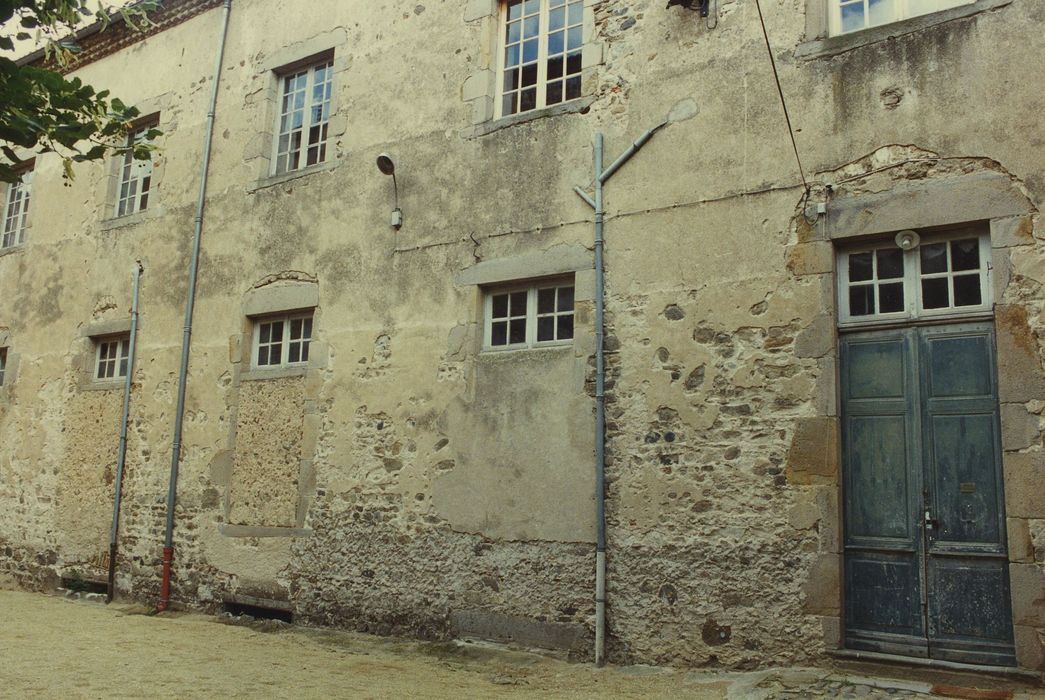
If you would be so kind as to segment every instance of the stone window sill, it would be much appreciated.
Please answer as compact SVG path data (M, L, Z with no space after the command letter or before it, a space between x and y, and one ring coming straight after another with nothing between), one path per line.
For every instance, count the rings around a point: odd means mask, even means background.
M795 51L795 57L807 60L832 57L859 48L916 32L943 23L971 16L1011 4L1012 0L979 0L974 3L877 27L838 36L815 39L799 44Z
M25 241L2 249L0 249L0 257L20 253L26 246Z
M134 226L159 217L164 213L162 208L147 208L146 210L122 216L105 219L99 224L102 231L107 231L127 227Z
M268 369L252 368L244 372L239 376L240 381L259 381L289 378L305 377L308 371L309 367L289 367L287 368Z
M589 96L576 99L569 102L541 109L491 120L463 130L462 136L467 139L471 139L481 137L503 129L544 118L587 111L595 99Z
M83 383L80 388L84 391L106 391L123 390L126 383L126 378L122 377L110 380L97 380L92 377Z
M228 525L219 525L219 531L223 536L230 537L272 538L277 537L307 537L312 535L312 530L308 528L280 527L265 527L238 525L226 524Z
M341 160L333 160L286 173L266 177L258 180L247 189L248 194L252 193L312 175L317 173L333 171L340 166Z

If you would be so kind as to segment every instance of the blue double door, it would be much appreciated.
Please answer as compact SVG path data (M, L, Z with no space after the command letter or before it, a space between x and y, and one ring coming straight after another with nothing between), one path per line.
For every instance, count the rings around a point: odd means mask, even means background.
M843 335L840 341L843 431L844 563L845 644L847 648L977 664L1015 665L1005 529L1000 432L993 324L969 323L960 325L912 327Z

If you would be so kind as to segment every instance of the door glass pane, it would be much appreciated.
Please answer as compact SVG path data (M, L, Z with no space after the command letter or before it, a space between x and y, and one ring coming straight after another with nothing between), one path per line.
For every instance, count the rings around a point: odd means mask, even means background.
M860 285L850 287L849 296L850 315L857 316L873 314L875 312L874 293L874 285Z
M878 267L877 275L878 279L894 279L903 277L903 251L898 248L894 249L885 249L876 251Z
M955 277L953 281L954 285L954 305L958 307L965 306L977 306L981 304L980 278L978 274L973 275L960 275Z
M872 253L867 253L849 254L849 277L850 281L863 281L870 280L873 274L872 259Z
M903 296L903 283L891 283L885 284L879 286L879 300L881 313L890 313L903 311L904 307Z
M922 274L940 273L947 271L947 263L946 246L945 242L920 246L921 270Z
M946 278L922 279L922 306L926 309L932 309L945 308L949 306L948 289L948 281Z
M979 243L977 239L965 239L951 242L952 269L956 271L979 269Z

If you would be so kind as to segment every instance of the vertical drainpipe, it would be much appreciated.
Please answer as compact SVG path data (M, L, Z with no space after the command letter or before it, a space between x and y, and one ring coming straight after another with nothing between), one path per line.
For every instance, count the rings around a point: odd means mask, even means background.
M169 485L166 509L166 519L160 599L157 608L161 612L168 608L170 597L170 586L173 557L173 535L179 465L181 453L187 379L190 353L191 337L203 224L205 203L218 94L231 9L232 0L225 0L208 114L194 227L194 237L188 276L188 289L185 313L173 441Z
M116 567L118 531L122 497L122 484L126 461L127 440L129 416L129 409L136 352L136 339L139 314L138 310L140 285L143 268L140 261L137 261L134 268L130 332L128 352L128 364L125 381L121 419L117 467L114 481L115 489L109 551L107 594L107 602L111 602L114 596L114 584Z
M573 189L594 211L595 223L594 262L596 277L595 309L596 369L595 388L596 414L595 437L595 456L596 480L595 489L597 532L596 568L595 663L600 667L605 665L606 554L605 483L605 360L604 339L605 281L604 258L604 185L657 131L669 122L665 121L643 133L629 148L608 167L604 169L604 135L596 132L594 144L594 199L578 186Z

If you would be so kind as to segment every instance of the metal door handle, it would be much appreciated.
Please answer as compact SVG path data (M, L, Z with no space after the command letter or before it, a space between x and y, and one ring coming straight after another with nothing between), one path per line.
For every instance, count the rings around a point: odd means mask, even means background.
M931 513L927 508L924 513L924 518L925 526L927 530L932 530L939 527L939 521L935 518L933 518Z

